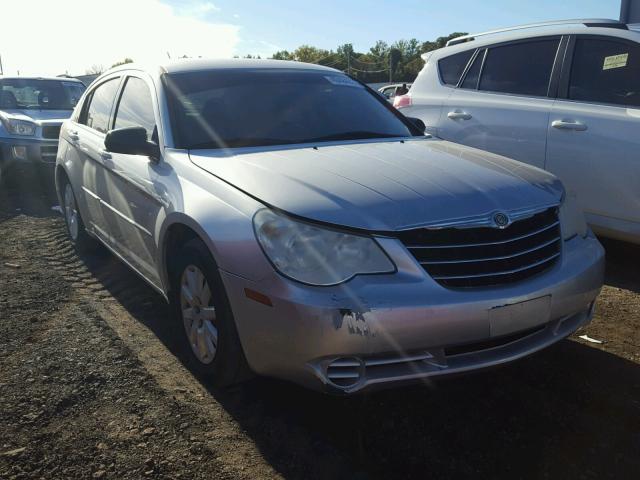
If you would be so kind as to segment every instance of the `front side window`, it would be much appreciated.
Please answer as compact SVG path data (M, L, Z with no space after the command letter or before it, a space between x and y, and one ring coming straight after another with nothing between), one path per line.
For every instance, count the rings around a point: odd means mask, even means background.
M375 138L407 137L415 134L379 95L372 93L359 83L345 75L328 71L259 68L255 69L226 69L168 74L163 77L172 111L172 126L179 148L222 148L295 144L326 141Z
M475 50L471 50L445 57L438 61L438 66L441 78L443 83L453 86L457 85L474 51Z
M553 66L559 43L559 39L526 42L490 48L487 52L478 88L485 91L532 96L547 96Z
M572 100L632 106L640 106L640 47L623 42L607 39L578 38L576 41L570 78L568 96Z
M109 119L112 105L114 101L115 95L119 85L119 78L109 80L100 85L92 92L88 101L90 102L85 115L80 122L85 124L89 127L98 131L106 134L109 129Z
M156 124L151 94L147 85L142 79L135 77L129 77L126 82L125 86L116 111L114 128L139 127L146 128L148 141L153 139Z
M85 89L83 84L76 81L10 78L0 79L0 109L45 110L73 110Z

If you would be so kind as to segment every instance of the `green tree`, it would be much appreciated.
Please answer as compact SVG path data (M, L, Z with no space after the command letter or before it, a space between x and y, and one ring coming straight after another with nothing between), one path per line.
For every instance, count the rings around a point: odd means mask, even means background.
M273 54L271 58L282 60L292 60L325 65L344 71L367 83L389 81L390 75L394 81L403 82L412 82L423 67L424 62L421 57L423 53L444 47L449 40L467 34L460 32L455 32L447 36L439 37L435 40L422 42L415 38L399 40L391 44L379 39L366 53L356 52L352 44L348 43L339 45L335 51L323 49L304 44L292 52L283 49Z
M131 58L127 57L120 61L115 63L110 67L113 68L122 65L126 64L133 63L133 61Z

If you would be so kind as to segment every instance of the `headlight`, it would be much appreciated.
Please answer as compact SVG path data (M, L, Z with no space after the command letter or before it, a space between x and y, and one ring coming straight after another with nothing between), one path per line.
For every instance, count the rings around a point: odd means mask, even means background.
M256 236L266 255L278 271L289 278L308 284L322 286L334 285L346 281L359 274L390 273L395 272L395 266L373 239L365 236L353 235L331 230L292 220L267 209L263 209L256 213L253 220Z
M14 119L8 119L4 122L7 129L11 134L23 136L32 136L35 134L36 126L34 123L26 121Z
M577 202L575 196L565 193L559 214L563 236L564 240L568 240L578 235L582 237L586 237L589 231L585 219L584 214Z

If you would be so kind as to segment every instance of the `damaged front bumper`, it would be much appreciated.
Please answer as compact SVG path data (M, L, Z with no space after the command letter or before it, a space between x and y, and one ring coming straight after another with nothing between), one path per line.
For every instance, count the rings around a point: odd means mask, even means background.
M276 274L259 282L253 282L221 270L247 361L255 373L286 379L317 390L347 394L375 388L425 380L430 377L458 373L505 363L537 351L569 335L591 320L594 303L602 285L604 268L604 251L596 239L591 236L564 242L561 262L540 275L511 285L492 288L450 289L438 284L408 255L400 243L390 238L380 242L399 268L396 274L361 276L336 287L311 287L295 283ZM268 301L259 301L247 292L260 292Z

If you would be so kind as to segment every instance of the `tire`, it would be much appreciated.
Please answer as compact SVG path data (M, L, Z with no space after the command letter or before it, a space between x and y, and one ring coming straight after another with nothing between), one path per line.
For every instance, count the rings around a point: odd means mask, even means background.
M243 353L229 301L215 261L204 244L198 238L185 243L171 269L171 284L170 301L173 312L173 327L180 351L190 369L216 387L225 387L243 381L251 375Z
M95 251L99 243L87 233L85 226L78 208L76 198L68 178L65 176L61 183L60 197L62 210L65 221L68 236L75 249L79 253L85 253Z

